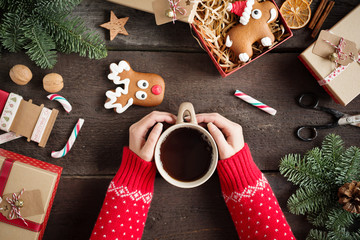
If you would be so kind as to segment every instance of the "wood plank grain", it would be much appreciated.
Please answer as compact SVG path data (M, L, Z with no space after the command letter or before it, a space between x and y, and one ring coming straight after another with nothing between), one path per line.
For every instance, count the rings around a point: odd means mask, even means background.
M188 239L189 240L216 240L220 239L225 240L232 240L238 239L232 220L221 195L220 187L216 173L208 182L201 186L194 189L180 189L169 184L160 177L155 180L155 191L142 239L147 240L154 239L161 240L165 239L178 240ZM71 239L81 240L89 239L90 235L103 201L111 177L101 178L84 178L62 177L45 234L44 240ZM297 216L289 213L286 208L286 202L288 198L293 190L291 184L278 174L266 174L276 196L295 235L298 240L305 239L310 227L306 222L304 216Z
M297 58L297 54L267 54L229 77L222 79L206 54L202 53L119 52L110 52L108 57L100 61L95 61L73 55L60 55L58 63L53 71L60 73L64 77L65 87L59 94L68 99L73 106L72 112L68 115L57 102L52 102L46 98L47 93L42 89L42 77L48 72L35 67L22 54L6 54L2 57L7 60L0 62L1 89L22 95L26 100L31 98L37 104L44 103L46 107L54 107L61 110L46 147L41 149L35 142L27 143L25 139L19 139L2 145L3 148L45 161L63 166L65 175L106 175L115 173L121 161L122 147L128 144L128 129L130 125L154 110L176 113L181 102L188 101L193 102L196 112L217 112L243 126L245 138L251 149L256 163L263 170L277 170L281 157L289 153L303 153L311 148L320 144L324 136L333 132L341 135L348 145L359 145L359 128L348 126L319 131L319 138L313 142L302 142L295 137L294 132L298 126L306 124L324 124L332 119L325 113L299 108L294 98L303 92L313 92L319 95L321 104L351 114L359 113L360 96L345 107L335 104ZM106 110L103 106L106 99L105 91L117 88L107 77L109 64L126 58L136 71L158 73L165 79L166 85L165 99L160 106L148 108L133 106L122 114L117 114L111 110ZM77 140L69 154L63 158L56 160L50 157L51 150L60 150L66 142L76 122L79 117L85 118L85 122ZM27 86L17 86L8 77L9 68L18 63L28 65L34 71L34 78ZM234 97L234 89L239 89L278 110L276 116L269 115Z
M114 50L137 50L170 51L203 52L197 42L191 35L189 25L178 21L175 25L171 23L159 26L156 26L153 14L147 13L137 10L112 3L102 0L85 0L74 10L74 15L83 17L87 24L90 28L99 32L103 38L107 40L106 43L109 49ZM294 51L300 51L310 45L314 40L310 37L311 31L305 27L305 28L293 31L294 37L273 50L273 52ZM130 35L128 36L118 36L113 41L109 41L109 32L99 27L100 24L109 21L110 11L113 10L118 17L129 17L129 21L125 26ZM324 24L323 29L327 29L331 27L356 6L359 4L358 0L349 0L345 1L337 1L334 8ZM311 6L312 12L315 12L317 6L321 0L314 0ZM275 0L280 9L284 0Z

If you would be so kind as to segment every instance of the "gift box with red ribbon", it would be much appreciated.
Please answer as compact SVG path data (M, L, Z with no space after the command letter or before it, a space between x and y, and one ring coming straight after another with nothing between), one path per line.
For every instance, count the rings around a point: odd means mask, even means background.
M42 161L11 152L0 148L0 239L9 240L37 240L42 239L53 203L60 178L62 168Z
M359 5L329 30L320 34L316 42L309 46L299 57L299 58L308 69L318 82L329 94L334 100L336 102L344 106L351 102L356 96L360 94L360 83L359 79L360 71L360 54L358 53L360 48L360 32L354 24L360 22L360 5Z

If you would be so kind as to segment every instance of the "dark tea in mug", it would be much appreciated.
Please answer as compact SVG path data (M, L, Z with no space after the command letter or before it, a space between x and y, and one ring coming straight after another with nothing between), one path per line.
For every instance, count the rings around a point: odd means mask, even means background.
M160 146L160 159L164 169L168 174L170 176L178 181L189 182L199 179L206 174L210 167L212 159L212 145L204 134L193 128L184 127L176 129L169 134Z

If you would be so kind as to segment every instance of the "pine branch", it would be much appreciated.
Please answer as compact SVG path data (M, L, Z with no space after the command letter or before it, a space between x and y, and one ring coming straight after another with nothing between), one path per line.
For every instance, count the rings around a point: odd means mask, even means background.
M307 240L327 240L327 233L325 231L321 231L316 229L311 229L306 239Z
M320 186L327 184L328 180L323 177L317 170L317 168L312 168L311 164L308 164L306 158L302 159L300 155L296 154L289 154L281 159L280 165L279 169L281 174L288 178L288 180L301 187L311 186L315 185Z
M22 24L22 20L18 14L6 13L3 17L3 23L2 21L0 32L1 30L1 41L4 48L11 52L16 52L20 51L23 47L25 45L26 41L23 31L21 28Z
M317 186L311 186L299 188L288 200L288 208L291 213L299 215L299 214L303 214L321 211L331 205L334 200L334 196L332 194L329 190L329 186L325 185L323 187Z
M37 0L3 0L1 4L2 4L1 8L6 12L15 13L23 15L25 13L30 14Z
M339 227L339 228L333 231L329 231L328 234L328 239L331 240L359 240L360 238L360 236L359 231L353 232L354 231L349 231L346 229L342 227Z
M309 214L307 217L308 221L316 227L325 227L326 222L327 222L329 217L328 216L328 212L335 208L333 207L335 206L329 206L331 207L321 210L323 211L310 213Z
M328 164L334 165L336 163L340 160L340 157L343 153L345 149L344 148L344 143L340 136L334 134L330 134L326 136L322 144L322 149L324 156L328 162Z
M317 147L315 147L306 153L304 157L306 161L306 164L309 170L310 171L315 175L322 178L324 183L325 184L329 184L333 183L334 179L333 176L328 176L328 173L334 171L334 165L324 156L326 153L324 155L323 149L321 149Z
M329 216L328 220L326 223L326 228L333 231L338 230L342 228L348 228L353 222L355 218L355 215L341 208L335 208L328 212L328 216Z
M68 19L63 15L41 15L42 22L39 21L42 25L53 38L55 40L58 50L67 53L73 52L77 53L81 56L87 56L92 59L99 59L103 58L107 56L107 52L105 44L98 34L89 30L84 24L84 23L80 17L73 17Z
M286 156L281 160L280 167L280 172L292 182L301 187L288 199L288 207L291 212L297 214L307 214L309 222L316 226L325 229L320 231L315 229L311 230L306 240L360 240L360 214L353 214L344 210L338 202L337 193L340 186L347 182L356 181L360 181L360 149L356 147L351 147L345 151L344 143L340 137L331 133L324 139L321 150L317 148L312 149L305 155L303 159L298 155L291 154Z
M0 7L3 11L4 10L8 9L10 4L12 1L13 0L0 0Z
M357 239L353 239L349 233L344 230L346 229L341 228L336 231L332 231L328 232L328 240L359 240Z
M345 183L350 182L353 180L360 181L360 149L356 147L353 146L346 150L344 154L341 156L340 160L337 164L335 171L336 181L337 184L341 185Z
M52 1L46 0L41 0L35 4L34 8L34 12L38 12L37 13L44 11L45 9L47 12L60 13L68 14L72 12L75 7L80 4L82 0L50 0Z
M353 214L342 209L338 208L339 209L335 209L329 213L329 220L326 225L326 228L331 231L329 231L329 238L335 240L340 239L359 240L360 238L360 216L357 214Z
M26 38L30 39L30 42L23 47L28 51L26 53L29 55L30 59L34 61L36 64L42 68L53 68L57 61L57 57L55 49L55 44L52 40L50 36L45 33L39 26L28 23L24 29Z
M71 12L82 0L0 0L0 7L3 14L10 14L7 18L0 14L0 41L4 48L12 52L18 51L25 48L30 58L43 68L52 68L56 62L56 50L67 53L75 52L82 56L87 56L94 59L99 59L107 56L107 50L104 41L99 35L87 28L80 17L68 17Z

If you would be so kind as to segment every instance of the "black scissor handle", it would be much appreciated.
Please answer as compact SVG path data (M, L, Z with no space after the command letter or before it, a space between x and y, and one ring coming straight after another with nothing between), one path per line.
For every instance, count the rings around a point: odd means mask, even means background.
M315 139L318 135L316 128L312 126L301 126L303 127L299 127L296 132L298 138L304 141L311 141ZM310 134L310 136L308 137L304 136L305 134L304 130L308 131L307 132L306 134Z
M311 93L303 93L298 99L298 103L301 107L309 109L314 109L316 110L325 112L330 114L334 117L336 121L345 115L341 112L334 109L320 106L318 106L319 102L319 99L315 94Z
M314 94L310 93L305 93L301 95L300 96L298 99L298 103L301 107L311 109L317 109L319 101L318 97Z
M301 140L306 141L310 141L314 140L317 136L317 130L320 129L326 129L333 128L339 126L338 122L334 122L330 123L322 125L316 125L300 126L297 130L297 135ZM304 135L306 134L304 130L308 130L307 131L310 136L311 137L305 137Z

